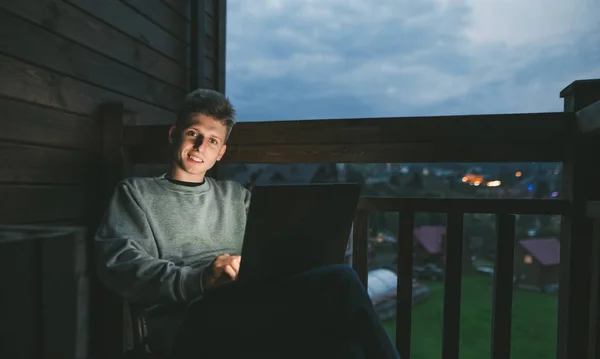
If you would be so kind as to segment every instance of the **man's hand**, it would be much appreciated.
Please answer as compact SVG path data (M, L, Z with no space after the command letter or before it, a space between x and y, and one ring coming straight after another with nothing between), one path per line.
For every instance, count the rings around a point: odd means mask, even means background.
M209 267L207 267L204 273L203 284L205 289L209 289L230 281L237 279L241 258L241 256L237 255L232 256L228 254L224 254L215 258Z

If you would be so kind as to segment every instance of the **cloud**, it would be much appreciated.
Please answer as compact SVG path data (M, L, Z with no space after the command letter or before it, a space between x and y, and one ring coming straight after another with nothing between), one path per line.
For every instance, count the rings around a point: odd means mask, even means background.
M379 0L375 2L352 0L230 0L228 4L227 91L237 107L241 121L331 118L560 111L563 105L557 93L575 79L600 77L600 27L592 14L600 13L600 6L596 0L531 0L524 2L513 0Z

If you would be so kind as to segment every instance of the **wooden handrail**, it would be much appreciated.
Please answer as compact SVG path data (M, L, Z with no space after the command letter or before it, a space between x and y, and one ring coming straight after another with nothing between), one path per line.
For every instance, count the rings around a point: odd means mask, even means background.
M575 114L562 112L544 113L499 114L479 115L404 117L309 120L250 122L238 122L232 133L228 145L263 145L381 143L400 143L413 142L417 143L474 141L478 143L487 142L543 142L564 141L565 131L572 127L575 120ZM130 126L124 129L124 146L144 146L150 143L157 144L166 142L169 125Z
M425 162L526 162L530 161L559 162L564 160L573 136L568 136L575 124L575 113L552 113L417 117L257 122L244 122L237 124L228 143L228 149L221 163L326 163ZM169 163L169 154L167 136L169 125L153 126L125 127L123 131L123 145L128 148L135 163Z
M569 201L562 199L477 199L455 198L401 198L379 197L364 197L359 199L358 209L369 212L413 211L416 212L452 212L457 211L463 213L485 213L496 214L500 213L515 214L562 215L568 212L570 205Z

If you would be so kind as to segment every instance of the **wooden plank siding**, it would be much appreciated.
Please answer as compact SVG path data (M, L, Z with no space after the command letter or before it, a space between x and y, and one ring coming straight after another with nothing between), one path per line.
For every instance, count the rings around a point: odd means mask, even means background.
M179 16L187 21L191 21L189 2L185 0L162 0L162 2L178 14Z
M185 94L184 90L147 76L143 72L136 71L97 52L55 34L7 12L0 12L0 27L7 29L19 29L19 36L14 36L6 30L0 41L0 51L17 59L42 68L49 69L55 73L78 80L139 101L168 110L176 110Z
M105 0L101 1L93 0L63 0L94 17L117 29L123 33L161 54L171 59L184 68L187 67L187 63L189 47L184 38L185 34L180 34L180 36L174 36L151 21L136 9L131 7L119 0Z
M224 75L224 64L218 64L224 56L224 33L219 43L218 29L222 28L216 2L209 1L197 27L204 44L201 48L191 42L190 0L5 0L0 3L0 127L0 225L25 224L58 226L66 224L86 226L91 235L104 210L102 201L108 190L105 182L118 180L117 172L106 174L106 144L120 143L120 138L108 139L101 105L106 103L123 104L118 119L128 125L167 125L173 123L184 96L190 89L191 49L195 47L199 56L197 63L203 70L206 85L214 89ZM102 358L117 357L122 347L122 317L99 287L94 281L95 310L91 318L94 330L92 351ZM118 147L111 146L111 154L120 152Z
M184 58L179 62L167 57L140 41L122 32L118 29L87 13L61 0L6 0L1 3L0 7L37 25L69 40L73 43L87 47L143 73L148 76L157 78L182 89L187 89L186 83L188 75L180 63L185 63Z
M190 41L188 27L190 22L186 19L183 19L180 14L161 0L120 0L124 3L139 13L171 35L180 41L189 46ZM184 0L179 2L183 4L187 4Z

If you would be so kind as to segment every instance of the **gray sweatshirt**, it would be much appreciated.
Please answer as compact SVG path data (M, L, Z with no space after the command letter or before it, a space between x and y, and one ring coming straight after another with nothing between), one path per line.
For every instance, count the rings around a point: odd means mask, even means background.
M127 300L151 305L187 302L202 294L202 273L215 257L223 253L240 254L251 193L235 181L218 181L207 177L203 185L190 187L173 183L167 180L164 174L158 177L132 178L124 180L118 184L95 238L95 246L99 275L104 284Z

